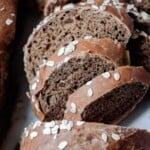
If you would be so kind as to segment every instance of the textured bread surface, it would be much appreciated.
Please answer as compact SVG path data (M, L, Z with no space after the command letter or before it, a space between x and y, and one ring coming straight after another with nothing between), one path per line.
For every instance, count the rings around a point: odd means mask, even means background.
M36 73L39 69L39 65L42 63L43 59L49 59L46 57L51 55L60 48L66 45L70 42L77 39L83 38L86 36L92 36L93 38L110 37L110 38L126 44L131 34L132 26L132 21L130 17L122 10L118 10L115 8L107 7L105 11L101 11L100 9L93 9L91 5L83 5L85 6L79 5L78 7L74 6L74 9L62 10L56 13L51 13L50 16L46 17L42 23L41 23L30 37L25 47L24 51L24 55L25 69L29 83L30 83L36 75Z
M122 61L124 50L120 44L116 44L110 39L104 38L99 40L97 39L84 40L80 40L76 46L75 50L66 57L65 54L61 56L57 56L58 52L55 53L50 57L49 62L53 60L54 66L48 66L46 65L40 69L39 78L35 78L35 81L31 84L31 93L36 100L33 104L33 107L36 108L38 102L39 107L44 114L44 118L39 115L38 110L34 109L40 119L45 120L62 119L66 105L67 100L69 95L87 82L92 79L96 76L106 71L112 70L123 63ZM35 84L36 86L35 90L32 88ZM69 58L66 63L66 58Z
M118 68L114 71L110 71L109 73L110 77L106 78L103 73L101 76L98 76L94 78L94 79L90 81L91 83L90 84L86 84L84 85L73 93L69 98L67 102L67 109L65 112L64 117L65 119L74 120L82 120L92 122L112 123L116 123L120 121L129 114L143 98L147 92L150 84L150 74L143 69L145 68L140 67L136 67L124 66ZM74 113L72 110L72 104L76 105L75 106L76 110ZM91 95L89 95L89 91L93 91Z
M145 130L136 129L132 128L125 128L118 126L101 124L80 122L80 121L74 122L65 120L61 121L56 121L48 122L44 123L36 122L24 131L21 142L21 146L20 149L23 150L32 150L34 149L39 150L43 149L44 150L50 150L48 149L54 150L58 149L75 150L88 150L86 149L102 150L149 150L150 144L149 142L150 138L150 133Z

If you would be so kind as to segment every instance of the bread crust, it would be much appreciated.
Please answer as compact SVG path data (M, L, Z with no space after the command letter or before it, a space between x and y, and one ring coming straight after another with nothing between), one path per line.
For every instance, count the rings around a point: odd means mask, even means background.
M65 59L67 58L72 59L70 58L81 57L88 53L89 54L93 54L103 58L104 60L105 58L108 63L109 61L114 63L116 67L120 65L123 65L123 56L125 51L123 46L119 43L117 44L116 45L114 41L108 38L103 38L101 39L97 39L83 40L85 39L80 40L76 47L75 51L73 51L70 55L66 56L65 55L59 56L56 54L59 52L55 52L50 58L49 61L52 60L54 61L55 65L56 66L51 67L46 65L40 69L38 78L35 78L35 79L31 85L31 86L36 83L37 85L35 90L31 91L31 99L36 99L35 95L43 89L48 78L53 71L58 68L58 65L64 63ZM46 116L41 112L43 111L37 110L35 107L36 102L37 104L37 99L33 104L32 102L32 107L37 116L42 120L46 120L45 119Z
M80 149L85 150L89 149L100 150L129 150L134 149L138 150L142 149L143 150L147 150L150 146L149 140L150 138L150 133L145 130L136 129L132 128L125 128L118 126L101 124L93 123L81 123L80 125L76 125L81 122L78 122L78 123L74 121L69 123L73 125L72 126L70 130L61 129L57 132L57 136L55 136L56 134L49 133L45 134L44 133L44 129L46 129L46 124L47 124L48 127L48 123L39 123L35 123L25 130L25 131L22 137L21 145L20 149L23 150L27 150L25 149L31 150L33 149L40 150L42 149L47 150L50 148L54 150L59 148L61 142L65 141L66 145L64 147L68 149L75 150ZM61 121L55 121L55 126L61 126L62 125ZM32 136L33 132L37 135L33 139ZM114 135L116 137L118 138L114 138Z
M147 88L147 91L150 84L150 75L149 73L145 71L143 67L136 67L124 66L122 67L118 67L115 71L111 71L109 72L111 76L109 79L106 79L102 76L98 76L91 80L92 83L89 86L85 85L80 88L71 95L70 95L66 105L67 107L66 113L64 115L64 119L73 120L82 120L81 114L85 109L85 108L99 98L106 94L110 92L114 89L125 84L129 83L140 82L144 84ZM119 116L118 118L114 118L114 121L110 123L117 123L127 116L135 107L141 100L140 98L127 112L124 112L124 115ZM76 113L72 113L70 110L71 103L75 103L76 105L77 111ZM93 89L93 93L94 93L92 97L88 97L87 94L87 92L90 87ZM114 78L114 74L119 72L120 78L117 82Z

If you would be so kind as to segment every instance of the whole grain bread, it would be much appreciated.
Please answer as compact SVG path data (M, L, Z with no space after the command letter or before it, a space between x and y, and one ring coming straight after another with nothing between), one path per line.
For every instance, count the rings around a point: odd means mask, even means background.
M77 90L71 95L69 97L67 102L66 107L67 108L64 115L64 119L73 120L82 120L90 122L100 122L109 124L112 123L117 123L126 117L136 106L143 98L147 92L150 85L150 74L143 69L143 67L138 67L122 66L124 67L119 67L114 71L107 72L102 74L101 75L94 78L89 82Z
M41 66L40 72L37 73L37 76L32 84L31 83L30 89L32 96L32 102L33 108L37 115L41 120L45 120L62 119L66 105L66 103L68 96L88 81L92 79L96 76L106 71L115 69L118 65L122 65L124 50L122 46L118 43L116 43L112 40L108 38L104 38L99 40L97 39L82 40L78 41L77 40L70 43L66 47L62 47L49 58L47 62L45 61Z
M21 143L20 150L34 150L32 149L41 150L55 150L57 149L62 150L66 149L67 150L122 150L149 150L150 144L150 134L148 131L140 129L131 128L127 128L119 126L109 125L94 123L87 123L80 121L74 122L66 120L62 120L64 121L53 121L44 123L38 122L36 122L29 127L25 129L23 134L22 137Z
M25 69L29 83L33 80L36 75L36 73L39 69L39 65L42 63L43 59L48 59L48 56L52 55L55 51L64 46L70 42L77 39L83 38L86 36L91 36L95 38L109 37L122 43L126 44L131 34L133 27L132 20L126 13L123 8L118 10L114 7L108 6L103 10L98 8L98 6L84 3L80 4L77 6L72 4L67 7L64 6L60 11L51 14L42 21L34 31L30 37L24 49L24 59Z

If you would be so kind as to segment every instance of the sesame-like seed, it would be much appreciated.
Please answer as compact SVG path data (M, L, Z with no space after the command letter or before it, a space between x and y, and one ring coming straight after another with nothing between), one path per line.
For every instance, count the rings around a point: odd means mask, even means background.
M10 13L12 14L10 15L14 17L16 15L14 13Z
M9 25L8 26L12 24L13 22L13 20L9 18L7 19L6 19L5 23L7 24L5 25Z
M24 134L26 138L27 136L28 138L29 132L26 127L24 130Z
M92 5L92 8L96 10L100 9L99 8L98 6L94 5Z
M35 128L40 126L41 125L41 121L36 121L33 125L32 129L36 129Z
M45 125L43 125L47 128L53 128L55 125L55 121L52 121L50 122L45 123Z
M48 135L52 133L51 132L50 128L47 127L43 129L43 133L44 135Z
M65 57L64 62L68 62L70 58L71 57Z
M35 81L31 86L31 90L35 90L37 86L37 83Z
M63 124L67 124L68 122L68 120L62 120L61 124L62 123Z
M115 80L117 81L120 80L120 75L117 71L117 73L113 73L115 74L113 75Z
M112 133L112 139L116 141L120 140L120 136L118 134Z
M105 143L106 141L107 143L107 134L103 133L102 133L101 137Z
M89 97L93 96L93 91L90 87L87 92L87 96Z
M58 132L59 127L60 126L56 125L51 129L52 134L57 134Z
M61 7L59 6L57 7L55 7L54 12L56 13L60 11L61 9Z
M83 38L86 40L91 39L93 37L89 35L88 35Z
M77 40L73 40L75 41L70 42L70 44L76 45L80 42Z
M61 150L65 149L68 144L68 142L67 141L63 141L59 143L58 148Z
M55 141L58 135L56 133L53 137L53 138Z
M77 126L80 126L84 124L86 122L82 121L78 121L76 122Z
M141 0L135 0L138 2L136 3L141 3L143 1Z
M91 85L92 81L89 81L85 84L87 85Z
M67 55L68 55L74 51L75 50L75 46L72 44L68 44L70 45L66 46L64 54Z
M62 56L63 55L65 51L65 47L61 47L58 51L57 55L60 56Z
M71 4L68 4L64 6L63 5L63 10L67 10L74 9L75 8L74 4L70 3Z
M75 103L71 103L71 107L70 111L73 113L76 113L77 109L76 104Z
M73 122L71 121L69 121L67 125L67 130L70 131L71 130L73 126Z
M38 132L34 131L30 133L30 139L31 139L35 138L38 134Z
M3 6L1 9L0 7L0 11L4 11L5 9Z
M104 5L102 5L98 8L102 11L104 11L106 8L106 6Z
M101 74L102 77L106 79L110 78L110 76L111 76L109 72L105 72Z
M46 65L50 67L53 67L55 63L53 62L55 61L50 60L46 62Z

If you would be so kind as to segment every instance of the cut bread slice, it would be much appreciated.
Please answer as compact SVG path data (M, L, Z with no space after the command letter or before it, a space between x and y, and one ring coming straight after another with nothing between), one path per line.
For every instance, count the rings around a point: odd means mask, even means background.
M25 52L24 57L25 69L29 83L30 83L36 75L36 73L39 69L39 65L42 63L43 59L47 59L51 55L60 48L66 45L70 42L77 39L83 38L86 36L91 36L95 38L108 37L112 39L116 40L125 44L127 43L132 31L133 26L132 25L132 19L127 15L125 11L121 9L117 9L113 7L107 6L105 10L100 9L95 5L91 5L84 3L77 6L75 4L68 8L63 7L63 9L56 13L52 13L42 21L34 31L30 37L25 47L24 52Z
M92 79L96 76L106 71L113 70L119 65L123 64L122 63L124 51L120 44L116 44L112 40L107 38L99 39L95 39L75 41L71 42L68 46L60 48L60 50L52 55L49 60L44 62L41 66L40 72L33 82L30 87L31 93L32 95L33 107L37 115L41 120L45 120L62 119L63 117L66 106L66 101L68 100L68 96L88 81ZM36 106L39 105L39 107Z
M107 124L113 123L117 123L120 121L130 113L143 98L147 92L150 84L150 74L143 69L143 67L138 67L122 66L124 67L119 67L114 71L106 72L96 77L80 88L71 95L70 96L67 102L67 108L64 115L64 119L75 120L82 120L90 122L96 122L109 123Z
M29 127L25 129L23 134L22 137L21 143L20 150L58 150L56 149L63 150L65 149L70 150L88 150L86 149L93 150L149 150L150 144L150 134L148 131L140 129L131 128L127 128L119 126L109 125L94 123L87 123L80 121L74 122L66 120L62 120L64 121L53 121L44 123L38 122L36 122Z
M128 44L127 46L130 51L131 63L131 64L136 66L140 66L140 65L145 67L146 70L150 72L150 36L145 33L146 32L140 31L135 31L135 35L134 33L131 39L130 39Z

